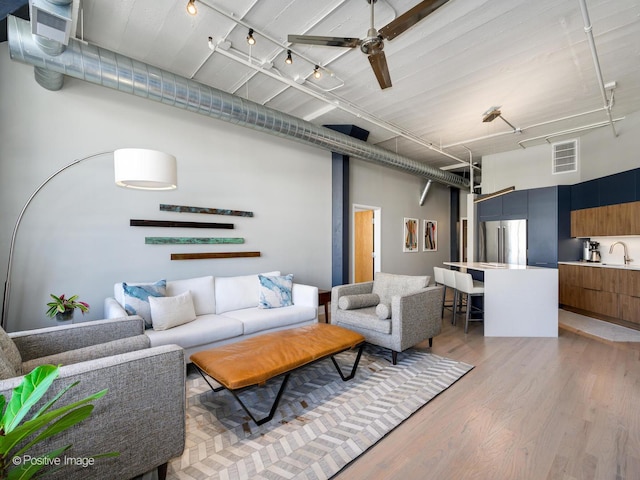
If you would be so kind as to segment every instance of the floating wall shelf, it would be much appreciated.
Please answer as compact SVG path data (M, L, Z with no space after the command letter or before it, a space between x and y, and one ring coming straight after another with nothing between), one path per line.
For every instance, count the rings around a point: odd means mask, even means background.
M187 206L163 204L160 204L160 211L165 211L187 213L212 214L223 215L247 217L252 217L254 216L253 212L247 211L224 209L201 207Z
M219 252L217 253L177 253L171 254L171 260L184 260L207 259L232 258L249 257L260 257L262 253L258 252Z
M211 237L145 237L145 244L165 245L172 244L186 245L191 244L244 244L244 238Z
M234 229L234 224L228 223L213 223L201 222L179 221L169 221L147 220L130 219L130 226L153 227L166 227L189 228L206 228L229 229Z

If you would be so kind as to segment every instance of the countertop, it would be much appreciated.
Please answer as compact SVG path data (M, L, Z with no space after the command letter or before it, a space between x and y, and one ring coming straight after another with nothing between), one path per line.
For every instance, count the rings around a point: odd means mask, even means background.
M570 262L558 262L558 264L567 265L573 265L589 267L606 268L622 269L633 270L640 270L640 265L634 264L625 265L623 264L617 264L605 262L597 262L575 261Z
M533 270L546 269L542 267L538 267L525 265L511 264L491 262L443 262L444 265L470 269L479 271L498 270Z

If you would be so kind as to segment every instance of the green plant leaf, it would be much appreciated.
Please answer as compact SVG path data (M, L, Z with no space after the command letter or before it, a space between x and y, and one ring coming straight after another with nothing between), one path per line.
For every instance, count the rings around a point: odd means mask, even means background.
M51 365L43 365L36 368L25 377L20 385L13 389L12 396L8 404L0 423L5 435L14 430L28 412L41 398L47 391L59 373L59 368Z
M37 412L33 415L32 419L36 418L53 406L58 399L68 391L80 383L81 382L77 381L64 388L52 399L48 402Z
M31 441L18 451L14 456L20 456L34 445L71 427L82 421L90 416L94 408L94 405L84 405L69 412L51 424Z
M0 454L5 456L17 445L23 440L46 426L49 422L54 420L67 412L87 403L102 397L107 392L107 388L103 390L71 404L43 414L36 418L27 421L18 426L11 432L3 437L0 435Z

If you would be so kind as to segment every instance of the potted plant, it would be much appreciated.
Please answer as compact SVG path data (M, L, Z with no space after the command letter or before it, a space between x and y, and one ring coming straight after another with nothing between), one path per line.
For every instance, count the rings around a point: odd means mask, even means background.
M79 423L91 415L94 406L88 402L101 398L108 390L103 390L78 401L54 410L52 406L69 390L80 382L75 382L66 387L27 419L23 421L30 411L49 389L59 374L59 367L51 365L43 365L37 367L24 377L20 385L13 389L11 397L8 401L0 394L0 479L30 479L45 467L62 468L67 464L59 457L73 445L68 445L56 448L38 457L31 456L28 452L31 447ZM118 456L117 452L91 456L90 459Z
M65 321L73 318L73 314L76 308L80 309L83 314L89 311L90 306L87 302L78 301L78 295L74 295L68 298L66 298L64 294L58 296L51 294L50 295L53 300L47 304L48 309L46 313L51 318L55 317L59 321Z

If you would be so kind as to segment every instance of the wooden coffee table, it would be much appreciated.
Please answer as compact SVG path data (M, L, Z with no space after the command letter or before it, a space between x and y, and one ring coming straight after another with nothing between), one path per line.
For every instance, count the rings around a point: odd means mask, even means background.
M343 381L348 381L354 377L360 360L364 343L364 337L358 333L335 325L319 323L311 325L263 334L234 343L195 353L189 358L214 392L225 388L231 392L246 412L256 424L260 425L272 419L274 415L291 373L299 368L330 357ZM251 386L264 385L268 380L282 375L284 377L268 416L258 420L253 415L239 397L238 392ZM336 361L334 355L359 346L356 359L349 375L345 376ZM208 381L207 376L222 386L215 387Z

